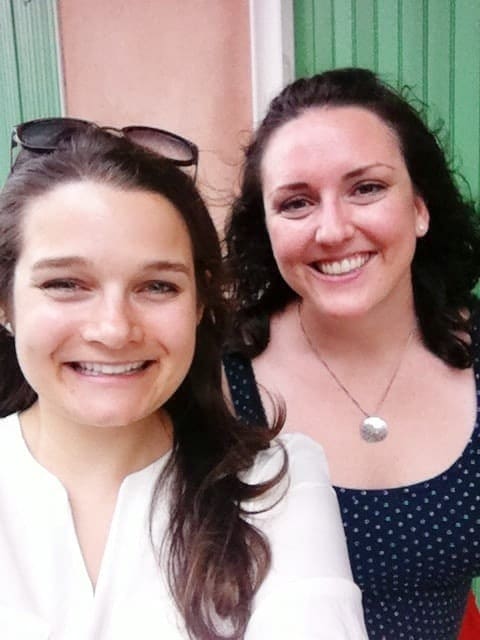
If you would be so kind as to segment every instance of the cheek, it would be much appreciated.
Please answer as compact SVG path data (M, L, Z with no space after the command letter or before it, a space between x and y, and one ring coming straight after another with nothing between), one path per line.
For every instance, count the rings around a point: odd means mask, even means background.
M52 352L72 334L78 321L75 313L69 313L64 309L60 309L45 303L35 291L17 290L14 296L13 312L15 331L15 338L17 349L21 354L27 357L36 354L46 354Z
M365 235L370 237L375 242L387 249L390 247L400 248L402 245L406 251L410 251L412 245L415 246L416 240L416 215L413 200L407 202L403 201L394 202L388 207L379 208L374 211L362 211L362 217L357 219L357 226Z
M170 335L170 353L177 359L183 361L191 360L195 349L196 337L196 324L187 323L189 324L181 325L177 324L175 332Z
M196 333L197 329L198 309L193 299L192 302L170 309L168 313L162 314L155 313L149 316L145 329L151 338L155 339L158 343L163 344L165 348L175 360L184 361L192 358L195 345Z
M16 341L26 345L33 349L36 345L39 350L45 350L47 346L61 343L69 336L78 331L79 319L78 314L67 310L53 307L49 305L32 305L29 307L23 305L14 306L15 330Z
M196 327L186 323L182 324L177 322L175 330L158 337L162 345L163 356L161 362L159 382L162 394L166 392L169 397L177 390L184 380L190 369L194 357L196 341Z
M61 347L68 338L67 334L60 334L58 327L53 328L51 323L43 321L42 317L36 317L31 320L20 319L17 323L15 329L15 346L18 364L25 378L33 389L38 393L45 385L50 386L52 373L58 365L56 355Z
M416 224L414 219L405 217L402 225L400 222L392 228L385 229L385 235L391 244L403 249L406 253L414 255L417 241Z
M60 353L63 345L67 343L73 332L72 328L68 327L65 322L54 322L50 319L36 314L32 319L18 319L15 329L15 343L18 362L27 379L33 376L38 376L38 371L47 366L55 360L56 354Z
M304 229L293 225L271 224L268 228L272 250L279 267L296 264L296 262L302 262L306 260L311 235Z

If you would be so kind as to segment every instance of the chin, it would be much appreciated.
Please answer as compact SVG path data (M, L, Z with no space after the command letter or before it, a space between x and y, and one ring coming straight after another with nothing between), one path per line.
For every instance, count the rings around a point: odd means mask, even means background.
M318 313L325 317L335 318L339 320L348 319L363 319L381 305L383 298L376 296L361 294L358 292L346 292L342 295L327 294L314 296L314 304Z
M356 304L354 305L346 303L347 304L343 304L328 306L320 305L317 307L320 314L326 317L339 320L356 319L360 319L366 316L373 308L369 306Z
M79 424L82 424L88 427L110 429L126 427L141 420L141 416L137 415L133 415L129 412L112 411L110 406L109 411L92 411L88 413L83 412L79 412L76 416L72 415L72 419Z

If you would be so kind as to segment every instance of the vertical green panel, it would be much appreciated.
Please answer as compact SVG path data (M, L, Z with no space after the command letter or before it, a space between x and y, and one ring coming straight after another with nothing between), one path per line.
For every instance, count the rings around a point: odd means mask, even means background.
M399 65L399 32L398 28L399 0L390 0L386 2L383 0L377 0L377 24L378 60L375 70L381 73L388 82L392 83L396 82Z
M424 99L424 87L426 87L426 54L425 49L426 23L424 19L424 2L420 0L402 0L400 4L399 23L399 36L401 49L398 81L400 85L406 84L412 88L418 98Z
M61 113L56 25L56 0L0 0L0 84L2 100L2 107L0 111L0 185L9 171L9 160L10 134L13 125L22 121Z
M480 610L480 578L476 578L473 582L472 584L472 588L474 593L477 606Z
M397 87L408 85L419 100L427 103L429 122L434 125L442 119L445 124L442 141L447 140L456 160L456 164L471 184L473 195L480 194L480 0L294 0L295 16L301 15L302 8L307 4L314 24L310 31L304 23L302 33L309 33L310 42L297 43L297 51L302 48L304 60L310 50L308 70L304 67L301 73L314 73L328 68L355 65L374 69L388 82ZM304 12L304 22L309 20ZM325 37L326 32L334 37Z
M60 110L58 75L58 56L56 39L55 16L55 0L46 0L25 2L21 0L13 0L14 14L14 21L17 43L18 66L22 107L22 116L24 120L49 115L60 115Z
M461 150L459 157L459 169L470 184L473 192L479 194L479 143L480 139L479 116L480 66L480 3L472 0L457 0L455 8L455 67L458 71L454 77L454 87L455 117L453 121L453 140L456 150Z
M430 107L430 122L433 126L441 117L445 122L445 126L451 131L453 123L454 112L453 97L453 76L451 62L454 58L453 36L454 32L454 23L450 0L429 0L426 18L428 22L428 33L427 54L429 62L428 67L428 75L425 99Z
M297 77L313 74L318 67L327 68L334 66L333 8L335 0L295 0L294 4L295 18L295 64ZM320 44L317 48L316 43Z
M353 63L356 66L375 68L376 64L376 48L377 44L376 39L376 4L375 0L354 0L352 5L353 13L353 30L354 40Z
M353 0L336 0L332 3L333 11L334 49L333 64L337 67L353 66L353 37L354 33L353 26L353 13L352 8Z
M16 61L13 24L10 3L6 0L0 0L0 79L1 101L0 124L0 182L7 173L9 168L9 154L11 127L12 123L16 121L20 112L20 101Z
M308 2L297 2L294 7L295 11L295 23L294 27L295 37L295 53L296 75L299 77L313 74L316 68L315 51L315 43L320 40L315 32L314 4L313 0ZM325 49L324 42L321 49Z
M335 53L334 26L334 8L335 0L323 0L319 2L312 0L314 11L314 23L317 42L322 44L315 48L315 61L316 67L321 66L327 68L334 65Z

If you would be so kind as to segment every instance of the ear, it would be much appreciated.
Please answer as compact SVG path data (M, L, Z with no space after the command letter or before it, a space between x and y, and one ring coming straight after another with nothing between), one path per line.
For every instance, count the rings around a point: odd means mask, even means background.
M417 238L425 236L428 231L430 218L429 212L427 207L422 197L416 194L414 198L415 216L415 230Z

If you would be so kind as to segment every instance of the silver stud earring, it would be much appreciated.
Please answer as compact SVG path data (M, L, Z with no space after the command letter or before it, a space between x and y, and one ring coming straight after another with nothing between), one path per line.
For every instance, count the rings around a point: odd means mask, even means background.
M4 328L9 335L11 336L15 335L13 333L13 328L10 322L6 322L4 326Z

